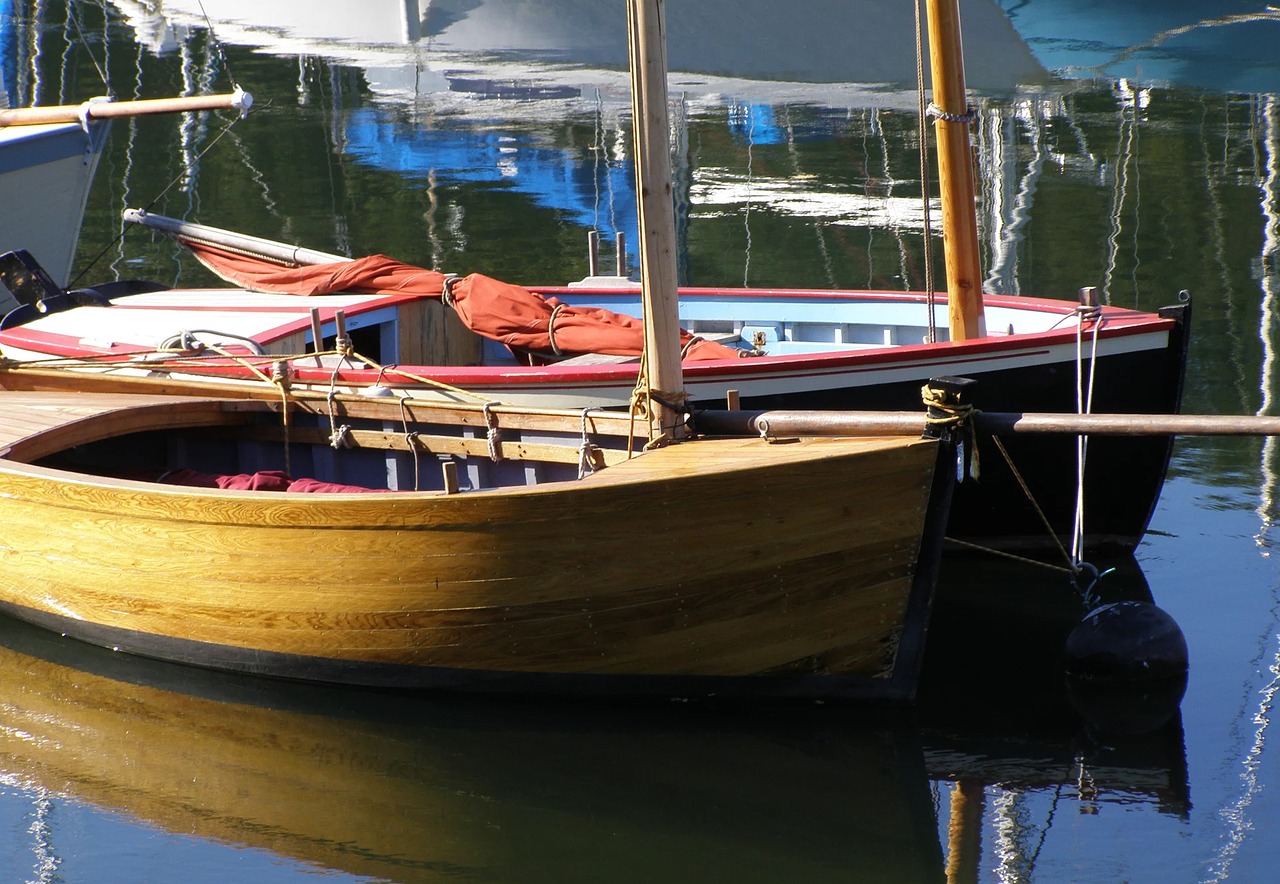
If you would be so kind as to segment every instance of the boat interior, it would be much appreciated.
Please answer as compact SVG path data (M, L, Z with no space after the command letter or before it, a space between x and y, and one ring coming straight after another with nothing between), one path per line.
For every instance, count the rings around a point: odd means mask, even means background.
M157 362L168 356L215 355L205 350L284 357L316 352L311 310L319 309L323 353L332 350L340 333L346 335L355 353L378 365L423 366L509 366L636 361L634 357L518 350L472 331L437 297L347 294L303 296L252 292L237 288L172 290L146 281L119 281L66 293L24 259L15 259L11 253L0 257L0 282L12 297L0 327L6 350L22 352L24 338L37 333L44 341L63 341L62 350L114 354L155 352ZM928 298L918 293L684 289L679 298L680 324L691 333L755 355L782 356L856 351L927 343L930 336ZM639 316L639 287L620 277L597 277L572 286L529 289L573 307L599 308L630 316ZM1000 336L1071 327L1079 320L1069 309L992 304L986 308L989 335ZM935 340L948 341L946 303L933 298Z
M638 452L646 440L632 437L632 422L624 415L603 412L580 415L570 412L525 416L498 408L440 407L410 401L308 398L291 400L287 408L278 400L216 400L131 394L32 393L6 392L0 402L0 416L4 421L0 452L6 460L97 476L159 483L248 490L324 492L400 491L463 492L574 479L628 459L628 442Z

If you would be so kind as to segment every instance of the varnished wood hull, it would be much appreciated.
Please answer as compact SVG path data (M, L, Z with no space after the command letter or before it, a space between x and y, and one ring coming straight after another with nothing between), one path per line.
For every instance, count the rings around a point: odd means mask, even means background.
M268 675L376 685L599 694L706 694L909 697L913 694L947 498L934 487L938 442L916 438L804 439L775 445L760 439L708 439L656 450L578 481L499 491L312 495L183 488L89 475L8 460L0 461L0 607L23 619L99 644L172 660ZM159 405L103 414L112 428L190 422L182 410L216 421L186 399L181 408ZM19 405L0 397L0 417L12 426ZM88 438L95 423L81 421L67 438ZM8 449L47 454L29 439ZM263 403L238 403L229 412L239 420L244 410Z

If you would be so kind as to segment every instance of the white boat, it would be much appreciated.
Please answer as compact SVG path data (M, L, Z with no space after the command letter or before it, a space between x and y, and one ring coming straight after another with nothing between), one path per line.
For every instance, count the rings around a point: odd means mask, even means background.
M110 128L109 120L83 124L76 122L26 126L0 126L0 204L8 207L23 206L21 213L6 209L0 222L0 242L10 247L21 245L33 254L60 285L68 284L77 246L81 225L93 180Z

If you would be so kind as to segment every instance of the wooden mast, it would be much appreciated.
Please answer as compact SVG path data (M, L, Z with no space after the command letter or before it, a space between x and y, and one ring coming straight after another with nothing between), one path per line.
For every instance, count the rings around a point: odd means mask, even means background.
M984 336L986 331L982 300L982 278L977 231L973 160L969 131L971 121L965 84L958 0L926 0L933 94L933 111L937 144L951 340L958 341Z
M675 251L676 244L668 111L664 0L628 0L628 26L639 230L639 260L645 328L645 358L650 416L654 438L678 438L685 434L677 412L653 399L674 403L683 397Z

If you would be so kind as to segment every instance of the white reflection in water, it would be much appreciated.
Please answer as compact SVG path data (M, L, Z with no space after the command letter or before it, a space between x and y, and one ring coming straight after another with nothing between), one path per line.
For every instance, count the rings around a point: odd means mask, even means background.
M718 168L705 168L697 171L691 190L694 216L706 218L736 215L744 205L765 206L776 213L800 217L823 218L832 224L880 227L895 230L924 231L924 222L921 202L918 198L871 196L821 188L817 177L777 178L749 177ZM931 200L930 208L934 226L941 224L941 214L937 200Z

